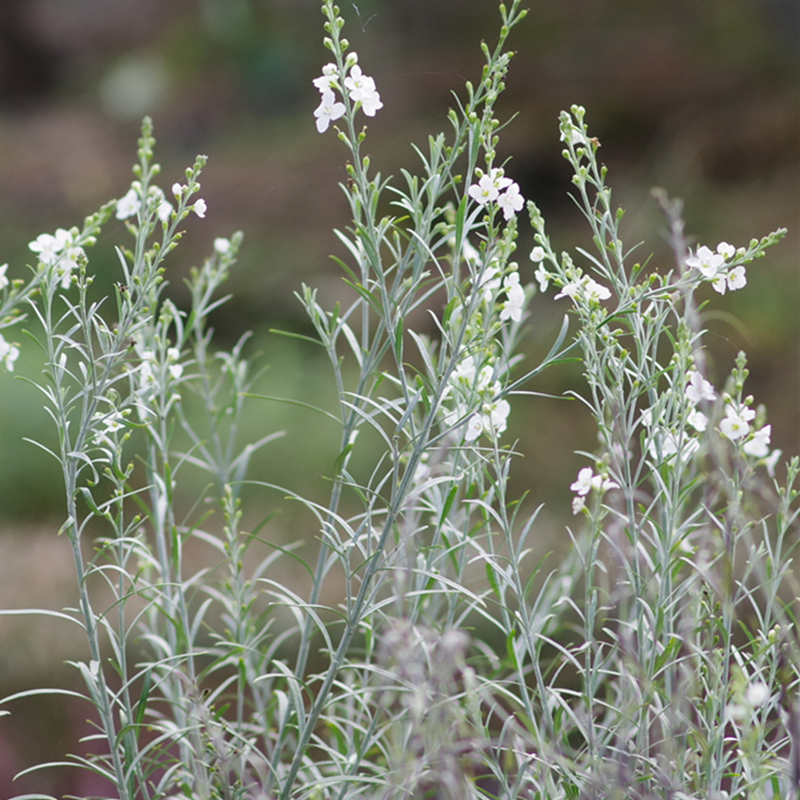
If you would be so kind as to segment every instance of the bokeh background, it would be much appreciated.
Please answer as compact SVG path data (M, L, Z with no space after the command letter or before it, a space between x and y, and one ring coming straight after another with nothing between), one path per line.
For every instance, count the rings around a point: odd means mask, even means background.
M317 135L311 114L319 100L311 82L327 59L318 0L1 0L0 5L0 257L19 278L33 258L26 245L40 233L78 224L100 204L127 191L141 116L153 115L165 188L202 152L210 156L201 191L210 208L206 220L187 220L185 241L170 259L170 294L180 306L187 299L181 278L210 251L214 237L244 230L245 246L228 286L233 298L213 317L220 345L231 346L247 329L254 332L250 348L268 368L259 388L266 394L334 401L328 366L315 350L268 332L272 329L311 332L294 294L302 280L318 287L324 306L346 295L331 254L344 255L331 230L347 226L347 205L340 190L346 153L334 134ZM768 407L774 446L800 453L800 5L792 0L529 0L530 15L510 38L516 54L499 110L501 118L519 114L502 133L500 154L514 157L506 170L543 210L557 249L588 244L579 214L568 195L570 174L558 141L557 113L576 101L587 108L591 131L600 138L616 203L627 209L625 239L667 264L663 221L648 192L656 185L685 200L687 231L700 243L742 243L784 225L790 229L786 240L749 269L747 290L715 300L708 318L710 365L718 386L741 348L751 356L750 392ZM385 106L369 124L368 151L384 175L416 164L410 145L447 128L446 109L482 67L481 38L492 43L499 19L494 0L341 0L347 35L366 72L375 78ZM64 506L56 466L22 437L46 440L54 434L33 387L0 375L0 608L63 607L75 603L68 544L56 536ZM513 490L548 504L540 536L546 550L569 522L567 487L582 463L573 450L592 449L592 425L579 403L527 397L515 402L508 435L525 455L516 465ZM0 798L27 791L90 794L93 786L73 771L56 769L11 783L13 773L40 760L59 759L87 730L87 709L52 697L17 702L10 717L0 717ZM255 403L247 416L253 439L282 428L289 433L255 461L255 477L324 498L337 430L292 407ZM63 660L86 657L82 644L43 619L0 618L0 695L40 685L69 686L76 676ZM313 539L312 523L275 496L248 494L249 514L278 509L272 536ZM541 296L534 303L527 348L534 354L546 349L566 309ZM115 280L112 245L126 234L115 222L90 256L100 284ZM552 371L532 389L558 395L580 386L580 376L566 368ZM32 347L24 347L17 373L34 376L41 365ZM531 281L529 230L520 236L520 264Z

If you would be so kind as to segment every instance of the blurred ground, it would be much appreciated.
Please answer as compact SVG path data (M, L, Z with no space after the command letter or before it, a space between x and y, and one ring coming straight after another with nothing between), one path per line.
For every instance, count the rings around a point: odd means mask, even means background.
M180 279L209 252L214 237L244 230L245 248L229 287L234 297L214 318L220 340L229 345L249 328L269 367L269 393L305 397L332 392L324 360L266 333L273 328L308 331L294 292L303 280L319 287L323 304L331 306L344 290L328 254L341 252L331 228L347 226L347 207L337 183L344 179L344 150L334 135L318 136L311 114L318 101L311 82L327 59L317 0L2 0L0 11L0 257L18 277L32 258L26 244L42 232L77 224L101 203L126 193L141 116L154 116L164 187L172 184L199 151L211 156L202 184L208 218L187 221L188 236L172 259L170 279L177 302L184 300ZM530 16L511 37L515 56L499 114L520 114L502 133L501 154L514 156L506 170L541 207L558 248L587 243L579 215L568 197L569 173L558 146L557 113L576 101L587 107L590 126L601 141L617 203L627 208L627 242L644 239L657 260L670 258L660 235L663 226L649 192L655 184L686 200L687 231L701 243L744 243L783 225L791 231L769 258L750 267L747 290L713 302L720 313L709 318L711 365L721 380L740 348L751 356L751 393L768 407L775 445L792 454L800 449L800 9L796 0L530 0ZM363 0L341 3L347 34L366 72L374 76L385 106L369 126L369 152L384 175L416 163L410 144L446 128L445 112L466 79L477 79L482 62L478 41L493 39L498 17L493 0ZM4 455L0 468L0 604L9 608L41 604L56 608L73 602L67 544L56 537L62 502L52 464L20 437L52 435L34 390L5 376L0 385L0 437ZM562 530L566 487L580 465L572 450L592 447L590 422L577 403L538 400L515 403L510 433L527 457L516 466L515 488L553 506L549 527ZM281 427L293 432L255 464L260 478L288 483L302 492L304 477L325 471L335 450L335 431L308 432L315 421L292 410L261 406L251 412L254 438ZM81 712L47 701L0 723L0 796L8 796L8 771L68 749ZM31 626L0 621L0 694L38 682L65 681L59 662L73 655L56 634L33 634ZM565 310L542 297L535 302L530 348L544 348ZM92 260L102 282L114 280L110 242L122 232L111 227ZM532 389L558 394L580 384L575 374L562 369ZM50 791L85 791L61 776ZM29 347L19 361L20 372L37 369ZM523 270L530 240L524 232L519 253ZM22 752L31 741L39 741L39 753ZM311 493L326 488L312 479Z

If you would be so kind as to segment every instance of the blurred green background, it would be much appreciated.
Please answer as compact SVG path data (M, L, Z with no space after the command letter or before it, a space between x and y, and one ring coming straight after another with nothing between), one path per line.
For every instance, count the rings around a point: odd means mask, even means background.
M245 330L253 330L252 350L268 368L259 389L268 394L334 402L328 364L315 349L269 334L269 328L311 332L294 293L302 280L318 287L323 306L347 296L331 254L345 256L331 229L348 225L347 204L337 184L344 179L345 150L333 133L318 135L311 115L319 100L311 82L326 62L318 0L1 0L0 5L0 257L19 278L33 258L26 245L40 233L78 224L101 203L127 192L141 116L153 115L165 188L178 179L199 151L210 156L201 191L210 208L206 220L188 219L185 240L169 261L170 294L180 306L187 300L182 278L209 253L214 237L243 229L246 244L227 288L234 296L213 318L220 345L231 346ZM656 185L685 200L687 231L698 243L741 245L782 225L790 228L787 239L749 270L747 290L712 301L716 314L708 318L711 374L719 386L740 348L750 356L750 392L768 407L774 444L790 454L800 451L800 15L798 0L532 0L529 17L510 38L516 55L499 109L501 118L519 115L501 134L500 156L514 156L506 171L543 210L557 249L588 244L580 215L568 195L570 174L558 140L557 113L575 102L585 106L619 204L628 210L624 231L629 245L645 239L657 263L669 261L661 217L648 192ZM482 64L479 41L493 42L499 19L494 0L344 0L345 33L380 92L385 106L369 124L368 151L383 175L417 165L410 144L447 128L445 113L466 79L477 80ZM49 440L54 434L33 387L0 375L0 608L61 607L75 602L67 543L56 537L63 502L55 464L21 437ZM545 549L570 521L568 487L582 463L572 452L593 447L591 422L578 402L524 398L514 401L508 436L526 456L515 465L514 491L548 503L540 535ZM17 704L12 717L0 718L0 798L28 790L91 793L87 779L57 770L10 785L11 774L38 759L59 758L85 729L86 709L46 699ZM253 439L284 428L289 435L263 451L254 464L254 477L322 498L339 439L333 426L292 407L253 402L247 416ZM56 625L0 618L0 693L73 679L62 660L86 655ZM312 539L313 527L278 495L249 493L251 518L278 508L272 535ZM547 348L567 307L542 296L534 301L527 348L533 354ZM126 236L123 225L114 221L90 256L101 283L116 280L112 246ZM557 394L581 386L579 374L566 368L552 371L533 390ZM531 234L522 228L519 257L523 272L532 281ZM26 345L17 372L35 375L39 356Z

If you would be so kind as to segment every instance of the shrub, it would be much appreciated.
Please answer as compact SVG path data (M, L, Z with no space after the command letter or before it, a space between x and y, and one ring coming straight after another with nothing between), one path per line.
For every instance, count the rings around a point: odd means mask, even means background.
M484 44L484 73L447 114L451 128L416 149L419 165L396 183L373 170L360 120L381 111L380 93L342 36L344 22L331 0L324 0L326 44L332 58L318 79L317 130L335 129L349 156L344 192L353 214L350 228L336 233L350 254L340 265L355 298L348 307L323 308L311 286L298 293L333 369L337 393L341 446L330 472L330 499L322 505L247 475L251 455L279 434L244 443L238 421L253 389L253 371L240 343L229 352L214 351L207 320L241 245L241 235L217 239L213 255L190 276L191 309L181 312L165 294L165 259L179 243L181 221L206 212L197 181L206 158L200 157L168 194L158 187L151 122L144 121L132 188L75 228L42 235L30 244L38 259L30 282L2 280L2 327L13 325L24 307L40 326L45 378L37 384L55 424L57 445L43 447L61 465L66 504L63 532L73 551L81 607L52 615L78 626L88 642L88 660L76 663L97 718L92 755L70 761L103 777L119 800L170 798L688 798L788 798L800 787L800 716L791 552L795 538L797 458L779 483L765 413L746 393L745 355L715 387L703 359L705 284L722 294L745 287L747 267L783 236L782 230L740 246L687 247L679 203L656 193L669 227L674 263L656 269L627 245L583 107L573 106L559 121L577 203L590 229L594 250L553 251L541 213L513 180L513 164L497 164L497 103L511 58L505 42L525 14L517 0L499 7L503 23L494 49ZM581 362L587 388L579 397L596 421L598 441L571 485L576 526L569 555L551 567L537 550L537 510L507 493L515 448L504 436L514 397L526 392L543 370L569 360ZM319 544L307 597L281 579L297 552L241 528L241 490L246 483L291 495L315 517ZM112 215L124 221L133 243L118 248L120 276L113 298L95 298L86 252ZM565 305L564 324L542 363L522 371L519 346L536 294ZM175 507L185 473L203 469L225 526L216 531L199 505L183 516ZM533 226L534 285L515 258L519 227ZM381 449L364 475L352 467L353 454L369 434ZM217 566L193 569L184 552L204 547ZM428 310L436 336L412 328L418 310ZM19 348L2 338L0 355L11 370ZM324 590L342 585L341 603L326 607Z

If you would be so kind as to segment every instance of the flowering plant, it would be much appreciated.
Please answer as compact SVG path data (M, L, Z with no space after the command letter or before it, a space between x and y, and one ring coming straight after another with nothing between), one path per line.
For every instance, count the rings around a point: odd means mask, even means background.
M594 248L555 253L541 212L497 163L495 105L509 67L508 36L525 15L518 0L500 6L502 26L493 49L483 43L484 74L448 114L451 130L430 139L418 173L393 186L374 172L356 119L375 117L384 102L344 38L340 9L324 0L325 45L334 58L313 82L321 97L312 117L322 135L333 126L346 150L351 228L337 233L350 255L341 265L355 299L327 310L307 285L298 294L333 369L339 406L323 413L342 429L326 504L248 476L251 456L279 435L270 431L243 445L239 429L245 400L258 395L243 340L228 352L213 353L207 319L241 245L241 235L216 238L212 255L191 275L191 308L180 311L167 295L164 259L179 245L181 220L208 211L198 195L202 156L168 195L157 185L151 124L144 122L132 187L77 228L41 235L30 244L37 259L32 282L9 283L0 267L0 328L16 323L24 303L41 327L46 380L39 385L55 423L66 501L63 531L75 558L80 608L55 615L77 624L87 638L87 658L75 663L99 727L94 751L73 761L106 780L108 796L126 800L166 798L470 798L755 797L789 796L799 788L800 672L792 603L780 595L793 582L788 555L795 537L797 458L787 463L785 483L774 480L780 452L770 449L771 428L745 391L746 359L741 354L727 376L713 376L705 363L698 294L709 281L718 293L745 287L745 268L782 237L782 230L743 246L687 247L678 203L656 193L670 228L674 261L659 271L630 262L598 149L580 105L560 115L560 135ZM586 389L577 393L598 427L597 449L577 455L571 510L579 523L571 548L546 574L536 540L541 514L508 494L515 449L508 435L515 400L544 370L577 358L582 362ZM299 500L313 521L317 561L241 528L243 484ZM120 248L115 317L92 295L87 253L110 216L123 220L134 245ZM522 335L535 301L563 301L564 323L541 363L522 369ZM206 500L221 512L222 525L176 511L186 471L195 467L210 476ZM311 578L307 594L286 583L284 563L297 559ZM218 566L194 569L184 555L189 546L208 548ZM382 447L366 470L353 455L371 435ZM412 311L427 309L436 333L414 328ZM12 367L18 347L1 340L0 357ZM110 605L90 588L95 577L113 594ZM521 242L530 259L512 260ZM390 190L393 213L380 211Z

